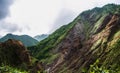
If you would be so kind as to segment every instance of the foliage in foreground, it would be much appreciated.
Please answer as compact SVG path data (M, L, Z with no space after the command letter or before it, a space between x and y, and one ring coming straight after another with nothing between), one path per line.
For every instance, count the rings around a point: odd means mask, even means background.
M19 70L19 69L8 66L6 66L2 65L1 67L0 65L0 73L29 73L27 71Z

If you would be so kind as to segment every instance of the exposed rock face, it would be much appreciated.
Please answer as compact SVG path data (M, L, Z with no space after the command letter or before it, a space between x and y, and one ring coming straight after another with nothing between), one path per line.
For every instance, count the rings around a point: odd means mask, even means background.
M57 62L52 69L53 72L54 68L57 68L55 67L59 68L59 64L60 66L64 61L68 61L71 59L69 58L73 56L73 52L76 52L76 55L78 51L81 47L82 49L82 43L80 42L82 42L84 38L84 34L81 33L84 31L83 28L83 24L81 23L77 23L77 25L73 26L75 27L71 29L65 39L59 44L57 48L58 50L59 53L60 51L60 56ZM76 32L77 31L79 32Z
M27 49L26 48L20 41L10 39L5 42L3 43L0 43L0 48L1 54L0 52L1 56L0 55L1 64L3 61L3 63L12 65L13 66L17 66L23 63L25 63L29 65L31 62L30 54L29 54Z
M111 46L115 45L111 43L117 43L116 41L118 41L120 38L120 33L118 33L120 30L120 15L118 14L107 14L104 19L97 29L95 33L94 31L94 34L89 35L88 39L86 41L86 35L84 23L81 22L83 21L80 21L70 30L68 34L64 39L57 47L58 52L60 55L50 68L50 73L82 73L83 69L86 69L88 73L89 73L90 69L91 71L90 65L94 64L97 60L99 60L99 64L96 66L102 67L102 62L106 68L107 69L114 68L108 65L106 65L111 63L111 66L115 63L112 63L116 60L116 57L112 57L114 60L113 60L109 63L106 63L106 60L110 60L107 56L110 54L111 56L110 52L112 52L111 47ZM94 30L90 28L86 29L91 31ZM116 56L119 56L120 54L120 53L117 53ZM93 24L92 28L94 28L95 25ZM119 67L116 64L115 65L115 67ZM115 36L114 36L117 32L118 34ZM88 15L87 18L89 18ZM95 22L96 21L92 22L95 23ZM117 40L115 41L113 40Z

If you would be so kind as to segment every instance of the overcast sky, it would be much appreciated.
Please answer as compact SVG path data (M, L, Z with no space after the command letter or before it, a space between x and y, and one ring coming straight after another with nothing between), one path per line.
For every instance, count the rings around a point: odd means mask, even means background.
M120 4L120 0L0 0L0 36L2 36L8 33L19 34L19 35L26 34L33 36L43 34L49 34L51 33L61 26L67 24L72 21L75 17L83 11L86 10L96 7L100 7L106 4L111 3Z

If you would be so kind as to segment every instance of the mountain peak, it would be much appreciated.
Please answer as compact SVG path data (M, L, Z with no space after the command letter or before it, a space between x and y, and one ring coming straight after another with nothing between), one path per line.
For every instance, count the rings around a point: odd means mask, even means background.
M110 7L113 6L111 7L117 6L119 5L115 4L111 3L113 4L108 4L102 7Z
M13 34L12 33L8 33L8 34L5 35L7 36L12 36Z

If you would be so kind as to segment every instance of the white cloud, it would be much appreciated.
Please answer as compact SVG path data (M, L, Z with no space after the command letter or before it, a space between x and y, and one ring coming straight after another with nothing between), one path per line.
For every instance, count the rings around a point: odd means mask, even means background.
M24 31L20 32L14 32L17 34L27 34L33 36L38 35L36 34L50 33L51 28L54 28L53 31L55 30L57 24L57 28L62 25L70 22L74 18L81 12L85 10L90 9L97 6L101 6L100 7L106 4L111 3L115 3L120 4L120 0L16 0L14 4L12 5L10 9L11 15L6 18L5 20L6 22L18 24L18 26L24 28ZM69 17L73 17L71 19L64 21L64 19L69 18ZM70 13L74 13L72 14L70 16ZM60 18L64 18L62 22L62 19ZM66 14L67 16L64 15ZM8 32L3 32L6 33ZM60 23L61 21L62 23ZM28 29L30 30L27 30Z
M45 33L48 33L49 32L49 28L56 18L59 13L60 9L61 11L62 5L60 0L18 0L15 2L16 3L12 5L10 11L11 9L11 16L6 19L6 21L20 24L20 26L28 25L30 27L31 31L27 31L29 32L26 34L33 35Z
M50 29L52 29L48 32L50 33L53 32L60 27L60 26L65 25L72 21L76 16L74 12L68 9L64 8L65 9L62 9L59 13L57 17L54 21L53 26L52 24Z
M81 0L83 1L79 0L65 0L65 7L67 7L67 8L72 10L76 12L77 13L79 13L85 10L90 9L96 7L100 7L109 3L111 3L120 4L120 0Z
M17 33L21 34L21 32L25 32L30 30L31 29L27 26L23 26L25 27L20 26L17 24L7 22L3 20L1 20L0 23L0 35L6 35L6 33L16 33L17 35ZM27 33L26 32L26 34L27 34Z

